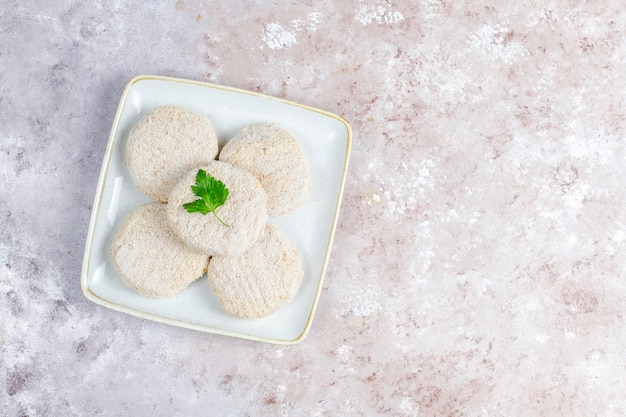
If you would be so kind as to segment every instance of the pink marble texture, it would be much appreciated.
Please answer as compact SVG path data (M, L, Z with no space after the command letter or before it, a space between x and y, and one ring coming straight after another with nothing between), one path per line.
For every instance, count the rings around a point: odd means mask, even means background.
M626 8L619 1L418 1L364 0L203 2L196 0L152 2L63 0L50 2L0 1L0 328L0 415L13 416L264 416L626 416L626 80ZM353 152L333 251L317 313L308 337L298 346L284 347L204 334L143 320L94 305L83 297L78 286L83 247L100 165L119 96L128 78L147 73L178 76L244 88L297 101L346 116L354 128Z

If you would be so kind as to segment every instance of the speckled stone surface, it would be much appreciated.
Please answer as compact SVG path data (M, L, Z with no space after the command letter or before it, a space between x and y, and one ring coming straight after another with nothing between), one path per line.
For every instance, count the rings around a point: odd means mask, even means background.
M368 0L204 2L189 0L155 2L58 0L50 1L0 1L0 416L266 416L626 416L626 76L626 10L619 1L414 1ZM298 346L284 347L206 334L146 321L97 306L83 298L79 283L83 251L99 170L118 100L126 82L137 74L161 74L225 84L290 99L346 116L354 128L353 152L334 247L317 313L308 337Z

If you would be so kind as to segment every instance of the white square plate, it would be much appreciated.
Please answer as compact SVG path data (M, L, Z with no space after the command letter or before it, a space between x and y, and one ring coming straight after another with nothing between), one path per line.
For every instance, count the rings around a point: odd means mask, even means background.
M159 76L139 76L129 81L122 95L113 124L100 175L87 237L81 276L81 288L87 298L100 305L150 320L207 332L278 344L294 344L303 340L309 330L320 294L333 240L346 175L351 143L351 127L345 119L327 112L289 101L243 90L200 82ZM151 200L137 191L125 163L126 138L131 127L151 110L164 105L182 106L210 117L222 146L240 130L253 123L272 122L290 131L299 142L308 160L312 179L312 192L308 201L292 212L270 219L300 250L305 273L302 285L294 299L270 316L254 320L237 318L224 312L213 295L205 275L179 294L167 299L151 299L134 292L121 281L111 260L110 245L120 223L134 208Z

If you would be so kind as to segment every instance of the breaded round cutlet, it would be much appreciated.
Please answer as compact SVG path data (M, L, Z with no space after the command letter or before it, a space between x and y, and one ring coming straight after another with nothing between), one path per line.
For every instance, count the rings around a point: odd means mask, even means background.
M223 309L230 314L244 318L258 318L266 316L274 312L295 296L302 282L304 273L298 249L295 245L284 236L276 226L267 224L263 233L257 242L241 255L236 257L229 257L217 256L212 258L207 271L207 275L212 289Z
M261 183L267 192L268 200L268 213L271 218L286 213L302 204L309 196L311 189L311 183L308 163L296 139L286 130L274 124L262 123L246 127L227 143L220 152L219 159L251 172Z
M248 172L223 162L213 161L207 164L193 169L186 174L173 189L169 196L167 212L170 225L188 245L209 255L218 255L233 256L241 254L258 239L268 218L266 205L267 199L265 191L257 179ZM217 208L215 212L228 226L223 225L212 213L205 214L187 212L183 205L199 199L192 191L191 186L195 184L198 169L204 169L208 174L224 183L229 192L228 197L224 204Z
M166 205L156 202L143 205L135 209L125 218L112 243L112 259L121 278L129 287L144 295L155 298L163 298L171 296L181 291L204 274L209 260L208 256L188 248L176 233L169 227L166 214Z
M188 109L176 106L163 106L152 110L137 124L130 131L126 148L126 161L137 188L142 193L160 202L166 202L170 191L183 175L195 166L215 159L218 151L218 142L216 133L210 121L206 116L195 113Z

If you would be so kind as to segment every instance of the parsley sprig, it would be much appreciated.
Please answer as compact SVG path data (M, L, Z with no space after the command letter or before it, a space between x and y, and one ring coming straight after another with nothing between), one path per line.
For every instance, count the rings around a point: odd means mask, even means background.
M187 212L191 213L198 212L205 215L211 212L225 226L231 227L221 219L216 213L216 209L224 204L228 197L229 192L224 183L208 174L203 169L199 169L196 178L196 184L191 186L193 193L200 198L194 201L183 205Z

